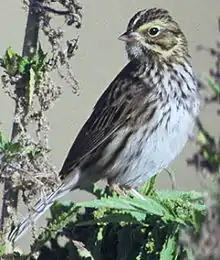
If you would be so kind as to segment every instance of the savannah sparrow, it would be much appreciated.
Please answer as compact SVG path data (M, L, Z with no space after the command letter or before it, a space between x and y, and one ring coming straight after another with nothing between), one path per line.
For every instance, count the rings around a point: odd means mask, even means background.
M101 179L106 178L110 186L122 187L134 190L150 178L168 166L181 151L193 129L195 119L199 112L199 103L197 83L191 67L186 39L178 24L169 14L166 10L154 8L140 11L131 18L126 31L119 39L125 41L129 62L116 77L98 100L91 115L82 128L72 146L60 172L61 184L58 189L36 204L35 212L26 218L10 235L11 239L20 237L29 226L30 218L33 222L58 199L73 189L82 188Z

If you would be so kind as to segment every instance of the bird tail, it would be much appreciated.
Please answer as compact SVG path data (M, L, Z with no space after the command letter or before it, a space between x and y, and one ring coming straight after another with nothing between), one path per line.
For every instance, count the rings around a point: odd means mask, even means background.
M56 190L51 193L48 194L45 198L38 200L34 207L34 210L25 217L10 233L8 237L9 241L11 241L15 242L27 232L28 228L36 222L46 210L50 208L53 204L56 201L62 197L75 188L76 188L78 180L77 178L73 178L70 182L66 183L62 183Z

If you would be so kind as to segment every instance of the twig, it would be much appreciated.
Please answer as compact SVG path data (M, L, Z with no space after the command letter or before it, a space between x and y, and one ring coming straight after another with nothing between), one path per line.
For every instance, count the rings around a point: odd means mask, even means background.
M41 2L33 0L30 0L30 3L29 8L32 8L36 10L39 9L46 11L51 12L58 15L66 15L70 14L70 11L68 10L57 10L49 6L44 4Z

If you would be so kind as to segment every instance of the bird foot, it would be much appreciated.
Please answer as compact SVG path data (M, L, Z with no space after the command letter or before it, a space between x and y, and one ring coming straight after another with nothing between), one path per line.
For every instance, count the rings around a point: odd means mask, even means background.
M143 200L145 200L145 197L141 194L134 188L130 188L120 187L119 185L115 184L109 184L109 187L115 191L115 192L121 196L126 196L131 195L137 198L139 198Z
M145 197L134 188L131 188L129 191L131 195L132 195L137 198L139 198L143 200L145 200Z

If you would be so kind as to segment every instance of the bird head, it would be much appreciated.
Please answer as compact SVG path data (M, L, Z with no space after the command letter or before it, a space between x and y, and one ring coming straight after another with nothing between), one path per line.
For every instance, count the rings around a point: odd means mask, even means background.
M166 60L173 60L177 61L189 57L188 48L186 39L177 22L169 15L168 11L162 9L155 8L151 9L140 11L133 16L129 22L126 32L121 35L119 39L126 42L126 48L128 55L129 59L142 59L150 58L145 56L150 54L159 59Z

